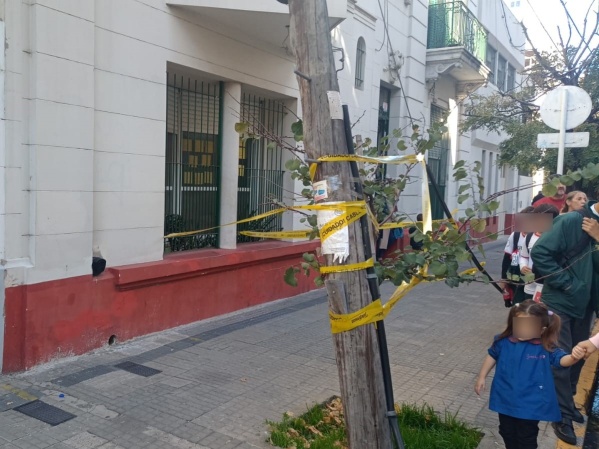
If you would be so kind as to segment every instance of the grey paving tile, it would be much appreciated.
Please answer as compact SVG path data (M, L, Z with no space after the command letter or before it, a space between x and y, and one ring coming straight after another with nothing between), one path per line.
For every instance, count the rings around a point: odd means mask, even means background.
M78 415L76 419L52 428L10 411L0 412L0 447L35 447L38 438L45 438L53 449L85 448L116 449L156 448L219 449L267 448L265 419L278 419L286 410L301 414L309 404L322 401L339 392L339 381L323 292L313 293L147 337L28 374L4 377L1 382L29 391L38 391L43 399ZM395 395L397 402L427 402L439 408L459 413L465 420L492 432L497 426L497 416L488 410L487 397L479 398L472 392L472 384L492 337L503 328L505 313L501 300L489 286L465 286L455 290L437 283L419 286L399 304L386 321ZM146 379L112 367L122 361L132 361L162 372ZM499 265L502 243L488 253L490 270ZM383 283L382 293L388 296L395 288ZM552 431L544 429L541 441L550 441ZM0 390L0 407L6 398ZM58 400L60 391L66 397Z

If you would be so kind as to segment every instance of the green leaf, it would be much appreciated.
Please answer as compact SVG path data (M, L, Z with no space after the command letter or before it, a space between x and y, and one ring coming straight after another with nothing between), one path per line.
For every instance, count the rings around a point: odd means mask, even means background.
M270 142L269 144L268 142L267 149L269 150L273 150L277 148L278 144L275 142Z
M399 151L403 151L407 150L407 146L404 140L402 139L400 139L397 143L397 148Z
M301 165L301 161L297 159L294 158L287 161L286 160L285 166L288 170L293 171L295 171L299 169Z
M491 201L488 205L489 209L491 212L496 211L499 207L501 202L493 200L495 201Z
M469 218L471 218L475 216L476 214L476 212L471 208L467 208L465 211L466 216Z
M447 271L447 266L444 264L438 261L432 261L428 268L428 272L436 276L443 276Z
M290 267L285 271L284 280L287 284L293 287L297 287L298 286L298 282L296 276L297 270L298 269L294 267Z
M579 171L575 172L569 173L569 175L573 180L577 182L581 180L582 178L582 176Z
M486 220L484 219L472 219L471 222L471 228L477 232L481 233L485 231L486 227Z
M235 131L240 134L244 134L244 133L248 132L249 128L249 123L245 122L239 122L235 124Z
M544 185L542 191L544 196L549 197L551 197L555 195L557 191L557 187L553 184L552 183L548 183Z
M470 185L469 184L465 184L460 186L458 192L459 194L463 194L466 191L470 189Z
M315 258L314 254L308 253L304 253L303 256L302 256L305 261L309 263L314 262Z
M465 262L469 260L470 260L471 255L466 251L462 251L456 254L456 258L458 261L459 262Z
M303 134L303 124L302 120L298 120L300 121L294 122L291 126L291 130L295 135L299 135Z
M324 281L322 277L320 276L319 276L314 279L314 284L318 287L322 287L324 285Z
M470 195L468 194L461 194L463 195L459 195L457 200L458 204L462 204L465 201L469 199Z
M465 163L465 161L463 160L458 160L454 166L454 170L456 170L460 168L464 167Z

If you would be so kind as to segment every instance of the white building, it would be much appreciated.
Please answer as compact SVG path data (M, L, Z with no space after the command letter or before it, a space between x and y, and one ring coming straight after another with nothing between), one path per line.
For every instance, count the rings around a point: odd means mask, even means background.
M289 48L287 7L273 0L22 0L10 0L0 12L6 45L1 57L3 93L0 186L0 250L4 271L2 368L5 372L25 369L55 357L84 352L118 339L122 340L294 294L313 287L308 279L296 290L282 284L282 272L314 243L265 242L248 245L241 242L234 225L212 230L192 238L164 240L165 232L197 230L230 223L264 210L271 198L289 202L296 187L283 173L287 155L264 139L241 141L233 125L242 119L266 127L272 134L285 135L300 113L293 57ZM460 137L458 129L462 99L475 89L511 88L524 57L508 43L521 41L519 32L501 19L501 0L484 0L430 5L422 0L327 0L335 45L345 50L345 69L339 73L342 94L355 120L366 111L353 132L374 139L415 119L434 120L449 111L449 135L430 158L451 210L456 206L456 190L450 179L451 164L459 159L483 160L488 194L513 184L512 172L496 165L500 137L477 132ZM108 269L97 278L90 275L93 254L106 258ZM295 223L288 215L258 224L264 228L290 228ZM418 211L420 198L407 194L402 207L409 212ZM515 209L510 199L504 201L499 220Z

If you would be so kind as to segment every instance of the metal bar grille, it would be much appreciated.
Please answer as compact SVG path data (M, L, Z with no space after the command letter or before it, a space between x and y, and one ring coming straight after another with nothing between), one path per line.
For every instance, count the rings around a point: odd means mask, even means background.
M447 181L448 155L450 144L448 133L445 133L440 141L436 143L434 147L428 152L428 164L436 180L441 195L445 195ZM431 195L431 206L433 219L439 219L443 218L444 212L443 207L436 195ZM435 105L431 105L431 123L444 122L446 111Z
M429 5L428 40L428 49L462 46L482 63L486 62L487 40L487 32L475 16L463 2L459 1L448 1L448 2L433 4Z
M239 158L238 213L239 220L271 210L275 201L282 201L283 193L283 178L284 174L281 148L277 146L274 139L283 135L283 125L285 114L285 106L281 102L260 97L252 94L244 93L242 98L241 111L241 121L249 124L248 134L256 138L240 139ZM278 215L261 220L244 224L238 226L238 231L250 230L259 231L277 231L282 229L282 217ZM238 242L255 241L255 239L239 235Z
M219 204L220 149L220 84L203 82L175 74L167 74L167 115L165 197L165 233L190 231L218 226ZM218 229L203 233L188 237L168 239L165 243L165 251L178 251L218 245Z

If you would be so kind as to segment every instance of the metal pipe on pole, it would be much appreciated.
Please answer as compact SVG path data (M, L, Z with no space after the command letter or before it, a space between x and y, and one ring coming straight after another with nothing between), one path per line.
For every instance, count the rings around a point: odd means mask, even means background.
M564 163L565 148L566 136L566 126L568 114L568 90L564 88L561 92L561 108L560 123L559 138L558 153L557 172L555 173L561 174L563 173Z
M384 320L377 322L376 329L379 350L384 384L385 397L387 408L387 415L392 433L398 449L404 449L405 445L400 430L397 415L395 411L395 405L389 355ZM372 250L372 242L371 225L367 216L365 214L360 220L360 224L364 249L364 258L367 260L373 257ZM343 113L348 154L353 155L355 152L348 105L343 105ZM380 298L379 279L375 272L374 267L370 267L366 271L372 302ZM363 188L357 162L353 161L349 164L354 181L354 188L359 199L364 199Z

